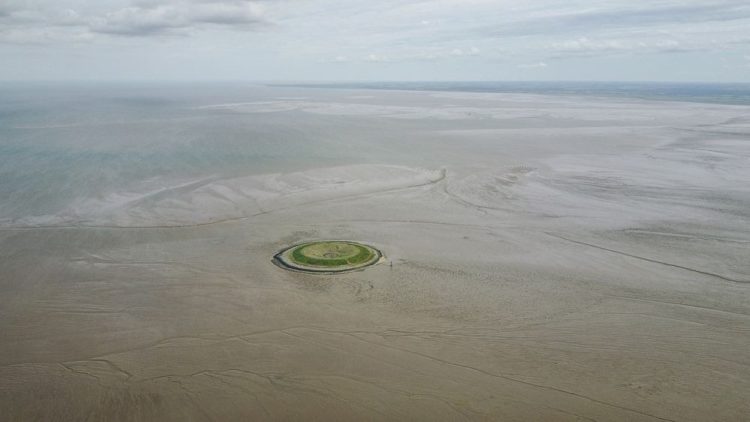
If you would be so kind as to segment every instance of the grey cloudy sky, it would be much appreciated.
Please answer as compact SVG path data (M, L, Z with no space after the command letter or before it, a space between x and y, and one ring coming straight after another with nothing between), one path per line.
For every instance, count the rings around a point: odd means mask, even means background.
M171 0L0 0L0 79L30 79L269 80L597 80L750 81L750 0L526 0Z

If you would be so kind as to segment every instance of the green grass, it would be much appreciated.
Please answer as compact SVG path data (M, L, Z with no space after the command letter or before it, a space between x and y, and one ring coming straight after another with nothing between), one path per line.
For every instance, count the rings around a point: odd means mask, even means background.
M291 256L294 261L301 264L316 266L331 267L354 265L366 262L374 257L374 252L362 246L358 245L350 244L358 250L357 254L348 258L334 258L330 259L309 257L302 254L301 250L312 244L307 244L296 247L292 252Z

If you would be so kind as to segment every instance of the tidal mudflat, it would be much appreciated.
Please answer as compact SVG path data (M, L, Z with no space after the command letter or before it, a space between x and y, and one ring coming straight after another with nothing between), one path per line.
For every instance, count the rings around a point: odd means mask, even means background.
M1 108L0 279L0 414L4 420L451 420L741 421L750 410L750 107L631 99L489 93L421 92L249 87L221 90L176 88L74 92L78 101L64 109L54 107L70 100L68 91L45 92L45 100L15 91ZM326 275L284 271L271 260L284 247L322 239L347 239L371 245L384 253L388 260L360 272Z

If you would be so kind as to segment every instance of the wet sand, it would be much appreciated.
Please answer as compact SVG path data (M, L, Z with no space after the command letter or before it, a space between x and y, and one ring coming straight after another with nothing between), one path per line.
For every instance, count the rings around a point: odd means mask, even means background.
M451 420L741 421L750 413L750 147L750 108L736 106L525 95L279 89L285 98L201 106L207 110L251 116L261 113L353 122L361 131L361 142L385 152L370 163L314 167L268 174L186 180L179 184L80 199L59 214L2 220L0 227L0 412L5 420ZM286 271L272 263L273 254L287 246L315 239L348 239L368 243L383 251L387 263L344 275L313 275Z

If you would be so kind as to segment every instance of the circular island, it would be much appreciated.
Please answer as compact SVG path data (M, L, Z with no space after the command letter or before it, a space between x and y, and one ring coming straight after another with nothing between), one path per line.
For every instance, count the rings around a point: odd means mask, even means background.
M274 256L274 262L283 268L297 271L313 273L340 273L358 270L377 263L383 255L378 250L370 246L350 241L329 240L304 243L283 250Z

